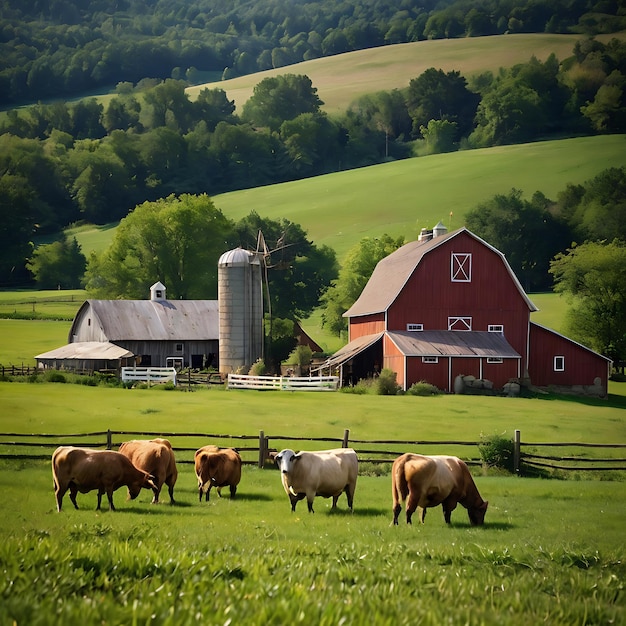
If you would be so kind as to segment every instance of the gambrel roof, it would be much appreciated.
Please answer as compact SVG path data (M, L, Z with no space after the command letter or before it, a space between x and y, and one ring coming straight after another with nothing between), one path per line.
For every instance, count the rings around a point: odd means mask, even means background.
M526 294L503 254L463 226L462 228L426 241L411 241L381 260L376 266L373 273L356 302L344 313L343 317L355 317L386 312L398 296L425 255L435 250L461 233L465 233L477 240L500 257L506 268L513 282L531 311L538 310Z
M172 341L195 340L217 340L219 336L219 316L217 300L88 300L83 303L76 316L69 333L70 342L77 326L85 316L94 317L92 323L100 326L109 341L142 340Z

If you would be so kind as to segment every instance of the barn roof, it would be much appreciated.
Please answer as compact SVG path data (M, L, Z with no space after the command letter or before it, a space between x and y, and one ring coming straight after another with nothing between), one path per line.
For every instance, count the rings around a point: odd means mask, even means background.
M70 359L93 360L114 360L133 357L133 353L110 342L75 342L35 356L39 360L55 360Z
M381 260L376 266L370 278L358 299L342 316L347 317L355 317L377 313L386 312L397 297L425 255L462 233L466 233L500 256L514 283L531 311L537 311L536 307L530 300L501 252L475 235L467 229L468 228L463 227L447 234L438 236L426 241L411 241Z
M481 331L471 331L467 332L440 330L428 330L430 331L409 332L405 331L387 332L388 336L405 356L411 356L444 357L448 356L461 357L513 358L521 358L519 354L514 350L502 334L493 332Z
M364 335L345 345L332 356L328 358L320 368L334 367L346 362L366 349L382 338L385 332L379 332L379 333L368 335Z
M69 334L71 342L75 326L83 316L91 314L96 317L109 341L140 340L180 341L185 340L211 340L219 338L219 323L218 302L213 300L88 300L80 307Z

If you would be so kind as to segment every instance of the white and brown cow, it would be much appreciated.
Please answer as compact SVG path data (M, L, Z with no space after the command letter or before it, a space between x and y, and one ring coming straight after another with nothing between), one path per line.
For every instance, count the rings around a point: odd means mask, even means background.
M348 502L348 506L352 511L358 472L358 459L354 450L350 448L339 448L330 450L309 452L303 451L296 454L292 449L284 449L276 455L274 460L280 471L283 486L290 499L292 511L295 511L297 502L306 497L309 512L313 512L313 503L316 496L328 498L333 497L332 509L336 508L338 497L345 491Z
M406 520L409 525L413 514L417 508L420 522L424 523L426 508L442 505L445 522L449 524L452 512L459 503L467 509L471 525L483 525L488 503L482 499L466 464L455 456L429 456L407 453L397 458L393 463L392 474L393 524L397 524L402 502L408 498L406 506Z
M242 461L238 452L232 448L219 448L213 445L207 445L197 450L194 457L195 469L198 482L198 490L200 503L204 494L208 503L211 488L216 487L218 494L221 498L221 488L228 486L230 490L230 497L234 499L241 477Z
M133 440L120 444L119 452L130 459L136 467L145 471L154 477L155 487L152 503L158 503L161 490L165 483L168 487L170 503L174 505L174 488L178 475L175 457L171 444L168 439L155 439L151 440Z
M64 495L69 489L71 500L77 510L76 496L78 492L85 493L94 490L98 490L98 499L97 510L100 510L102 495L107 494L110 510L115 510L113 502L113 492L124 485L128 487L130 498L135 499L143 488L154 490L156 486L152 476L147 472L136 468L128 458L119 452L108 450L93 450L68 446L61 446L52 454L52 469L57 508L60 513Z

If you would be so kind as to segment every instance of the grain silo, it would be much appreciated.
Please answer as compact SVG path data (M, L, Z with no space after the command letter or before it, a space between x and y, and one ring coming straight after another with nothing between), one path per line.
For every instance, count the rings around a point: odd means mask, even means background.
M252 364L263 356L263 342L264 338L263 323L262 264L258 256L247 250L239 248L224 253L220 258L218 264L219 339L219 371L224 374L237 372L247 374Z

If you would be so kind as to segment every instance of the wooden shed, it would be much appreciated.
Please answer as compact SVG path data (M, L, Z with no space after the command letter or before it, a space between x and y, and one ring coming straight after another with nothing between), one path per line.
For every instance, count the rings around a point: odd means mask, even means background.
M490 381L496 389L512 380L525 381L544 386L555 384L562 386L597 385L606 395L610 361L586 348L531 323L530 316L537 309L525 292L502 253L464 227L448 233L440 222L433 230L406 244L379 262L359 298L345 314L349 323L349 343L326 362L323 367L341 368L344 380L353 382L385 367L393 370L401 387L406 390L414 383L423 380L451 393L457 376L469 376ZM554 370L555 360L545 352L549 345L550 352L568 354L564 370ZM545 344L545 332L551 333L551 344Z

